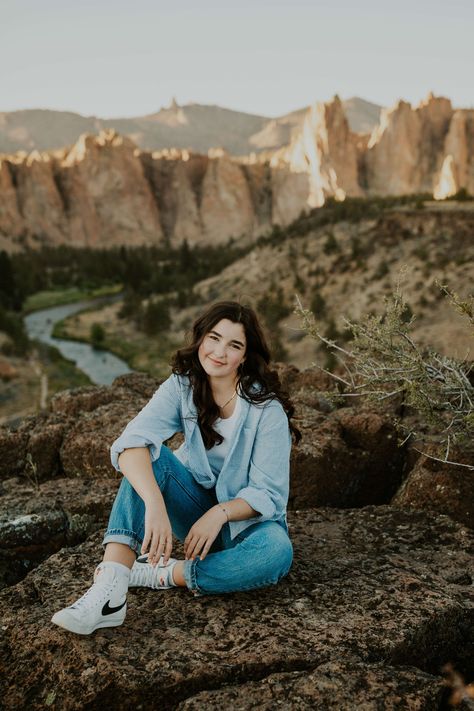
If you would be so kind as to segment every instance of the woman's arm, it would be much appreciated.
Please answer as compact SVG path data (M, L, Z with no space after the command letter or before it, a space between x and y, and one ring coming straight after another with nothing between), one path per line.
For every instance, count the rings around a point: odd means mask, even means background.
M121 471L144 502L158 500L164 501L154 475L148 447L138 447L124 450L118 457L118 461Z
M221 510L225 510L227 514L227 519L230 521L240 521L259 516L259 512L254 509L242 498L236 498L225 502L223 502L217 505Z
M124 450L137 448L148 448L151 460L154 461L159 458L161 444L177 432L182 430L181 413L181 392L178 377L173 373L158 388L151 399L142 409L127 425L123 432L111 445L111 460L114 467L119 471L118 457Z

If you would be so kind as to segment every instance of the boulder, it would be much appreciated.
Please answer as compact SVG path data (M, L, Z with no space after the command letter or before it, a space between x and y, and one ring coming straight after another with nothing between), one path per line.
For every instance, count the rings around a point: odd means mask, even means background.
M342 408L325 417L316 414L314 410L303 411L300 404L297 411L302 414L297 423L303 435L302 441L292 449L291 458L290 503L292 508L323 506L349 507L388 503L402 481L404 461L404 451L398 447L395 427L387 415L350 408Z
M296 556L291 573L276 586L235 594L194 597L188 590L176 588L162 593L141 588L130 592L127 619L121 628L99 630L89 637L75 636L50 624L52 614L85 592L101 553L101 532L74 548L64 548L35 569L21 582L0 593L3 634L0 644L4 670L1 693L4 708L99 709L154 708L159 697L159 708L195 708L201 699L203 709L221 700L224 708L248 708L273 703L289 708L326 708L323 700L331 698L332 708L382 708L433 709L441 707L441 667L450 661L467 679L474 670L472 635L474 616L473 567L474 533L445 516L421 511L404 511L387 505L354 510L319 509L292 513L288 519Z
M338 711L353 711L357 709L391 709L402 708L411 710L422 709L437 709L445 695L442 680L412 667L394 667L380 663L370 664L348 659L331 661L323 663L311 671L296 671L271 674L262 680L227 686L217 690L204 691L190 697L176 707L181 711L219 711L223 709L258 709L262 711L272 711L277 707L288 709L320 709Z
M25 418L16 428L0 427L0 478L6 478L23 473L28 478L37 483L46 479L53 477L58 473L60 468L59 451L63 437L68 425L67 419L59 414L40 413L40 414Z
M128 403L120 402L113 402L107 405L103 405L91 412L84 413L68 431L63 441L60 452L61 463L64 474L68 477L96 478L116 476L116 472L110 461L110 447L112 443L120 434L127 424L137 413L145 403L143 399L136 398Z
M109 450L111 443L152 396L161 382L142 373L131 373L117 378L111 387L88 386L60 392L52 398L50 409L24 419L16 427L0 426L0 479L20 475L36 484L59 475L90 477L115 475L110 463Z
M16 583L43 560L66 545L75 545L83 541L93 532L106 526L118 483L110 480L89 482L82 480L58 479L42 483L38 485L28 484L16 477L3 482L0 498L0 588Z
M407 477L392 499L394 505L418 509L426 509L446 514L467 526L474 528L474 472L468 470L464 467L445 463L431 458L425 455L420 455ZM451 459L462 464L474 465L474 451L463 451L452 452ZM434 456L434 448L428 447L426 454Z

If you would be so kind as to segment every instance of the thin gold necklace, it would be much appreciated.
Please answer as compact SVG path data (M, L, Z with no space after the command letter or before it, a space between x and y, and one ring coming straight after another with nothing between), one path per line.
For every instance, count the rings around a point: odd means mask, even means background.
M235 391L231 398L222 406L219 406L222 410L233 400L237 393L237 391Z

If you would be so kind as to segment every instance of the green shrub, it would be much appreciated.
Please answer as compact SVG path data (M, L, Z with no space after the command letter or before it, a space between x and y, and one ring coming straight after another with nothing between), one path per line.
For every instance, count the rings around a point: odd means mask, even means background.
M90 330L90 339L92 344L94 348L99 348L103 345L105 338L105 331L101 324L97 323L92 323Z
M16 355L20 356L25 355L29 352L31 344L28 338L22 318L16 314L7 311L0 305L0 330L7 334L11 340L3 344L2 351L7 355Z
M152 336L169 329L171 325L171 319L169 305L167 301L159 300L154 301L150 300L143 310L140 324L141 328L147 335Z

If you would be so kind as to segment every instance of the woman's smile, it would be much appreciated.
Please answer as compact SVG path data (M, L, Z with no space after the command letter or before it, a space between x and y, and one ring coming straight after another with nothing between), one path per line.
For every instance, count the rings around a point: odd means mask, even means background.
M209 357L210 360L216 365L224 365L224 363L222 363L213 359L214 358Z

